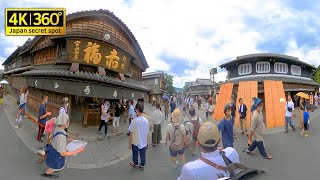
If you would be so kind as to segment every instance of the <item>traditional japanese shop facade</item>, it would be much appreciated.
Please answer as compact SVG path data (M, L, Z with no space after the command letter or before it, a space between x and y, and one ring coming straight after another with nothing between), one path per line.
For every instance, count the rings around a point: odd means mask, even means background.
M7 59L3 64L5 67L5 76L11 85L11 93L15 98L18 93L18 89L22 86L28 86L30 95L28 101L29 110L37 113L42 95L47 93L49 97L48 110L57 116L62 100L66 95L70 100L70 110L71 122L76 122L81 123L85 126L98 125L100 117L100 106L105 98L111 101L111 110L117 100L131 99L136 100L148 101L148 94L151 90L141 83L142 74L148 67L146 60L136 39L126 25L112 13L106 10L99 10L97 11L85 11L71 14L67 16L67 36L38 36L31 40L29 39L24 45L20 47L11 55Z

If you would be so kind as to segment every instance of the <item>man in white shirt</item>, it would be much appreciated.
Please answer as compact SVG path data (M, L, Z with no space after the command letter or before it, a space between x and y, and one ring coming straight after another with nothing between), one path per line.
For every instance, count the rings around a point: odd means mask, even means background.
M194 98L190 98L189 101L190 108L189 106L190 109L192 105L193 107L194 102Z
M128 148L133 150L132 151L132 161L129 166L131 166L138 169L143 170L146 163L146 151L148 144L149 126L149 122L143 115L144 106L143 103L139 102L136 105L136 109L138 117L134 118L131 122L129 128L130 133L129 140L129 144ZM138 162L138 153L140 156L140 165Z
M151 118L153 125L152 141L152 145L155 146L160 143L161 139L162 141L161 128L161 123L163 120L164 119L163 114L160 110L160 104L158 103L156 103L156 107L157 109L152 113Z
M218 129L216 125L210 122L205 122L207 123L202 124L199 130L197 145L200 149L202 153L201 154L202 157L199 159L188 163L181 168L181 173L177 180L217 180L218 178L217 174L222 174L228 176L224 170L227 167L221 155L219 154L218 145L220 141L220 134ZM231 161L235 163L239 163L239 156L235 149L229 147L223 150L225 154ZM219 166L212 167L212 164L213 163ZM210 165L206 162L211 161Z
M292 122L293 116L294 107L294 103L292 101L291 95L288 95L288 101L286 103L286 108L285 123L286 123L285 126L285 132L283 133L288 133L288 124L290 125L293 130L294 131L295 131L295 127Z

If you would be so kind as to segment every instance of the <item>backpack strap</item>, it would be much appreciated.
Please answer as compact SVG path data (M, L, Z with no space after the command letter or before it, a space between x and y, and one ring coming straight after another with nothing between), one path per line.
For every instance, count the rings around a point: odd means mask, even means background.
M63 135L67 137L68 136L64 133L60 131L55 134L53 134L52 139L53 139L57 136L62 134Z
M226 171L226 167L219 165L203 157L198 158L205 163L219 170L221 170Z

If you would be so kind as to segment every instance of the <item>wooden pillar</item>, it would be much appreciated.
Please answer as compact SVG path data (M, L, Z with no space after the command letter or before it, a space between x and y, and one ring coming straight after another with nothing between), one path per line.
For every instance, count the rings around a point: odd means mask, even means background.
M84 106L82 107L84 110L83 121L82 126L86 128L87 128L88 124L88 115L89 115L88 111L89 105L87 99L86 101L86 97L84 100Z

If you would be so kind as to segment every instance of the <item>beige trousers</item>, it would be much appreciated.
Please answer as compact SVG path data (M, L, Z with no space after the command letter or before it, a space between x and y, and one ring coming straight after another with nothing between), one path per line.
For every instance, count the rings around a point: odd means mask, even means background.
M240 125L242 132L247 133L246 120L247 119L241 119L240 117Z

